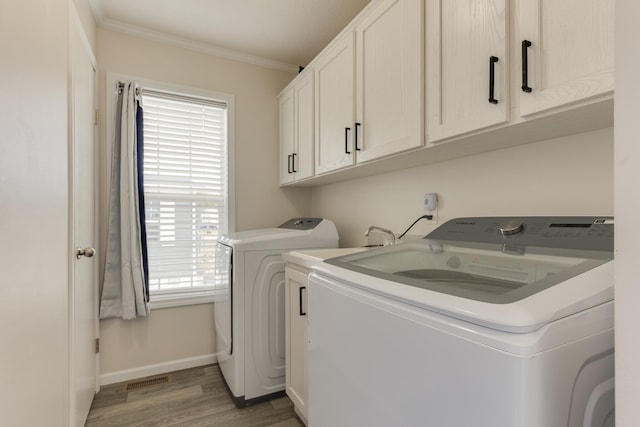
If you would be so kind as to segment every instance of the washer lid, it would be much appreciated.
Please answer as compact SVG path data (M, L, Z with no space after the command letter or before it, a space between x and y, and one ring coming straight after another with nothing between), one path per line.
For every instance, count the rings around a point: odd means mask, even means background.
M428 240L420 243L401 244L331 259L327 263L367 275L413 287L456 296L467 299L496 304L513 303L549 288L611 260L613 255L608 252L565 250L529 247L521 252L504 252L494 245L488 245L484 248L467 246L458 242L441 242Z
M544 323L613 299L612 249L613 225L594 218L571 219L555 218L545 222L546 218L526 218L522 223L505 223L502 218L478 219L455 219L453 224L447 223L418 243L404 243L326 260L326 264L340 268L317 268L338 279L403 301L502 330L517 331L534 330ZM503 223L506 233L494 225ZM435 241L432 236L450 238Z
M584 217L531 217L520 219L494 217L490 218L463 218L449 221L430 234L421 243L393 245L381 249L330 259L327 263L358 272L414 287L495 304L511 303L533 295L613 259L613 225L611 219Z

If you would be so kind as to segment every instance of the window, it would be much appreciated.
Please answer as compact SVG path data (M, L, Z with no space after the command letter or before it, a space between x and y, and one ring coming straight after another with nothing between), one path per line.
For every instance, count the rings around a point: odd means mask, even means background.
M151 301L163 296L206 291L210 294L214 289L214 260L217 235L229 232L229 184L227 179L228 151L228 116L227 102L147 89L143 87L142 91L144 138L144 188Z

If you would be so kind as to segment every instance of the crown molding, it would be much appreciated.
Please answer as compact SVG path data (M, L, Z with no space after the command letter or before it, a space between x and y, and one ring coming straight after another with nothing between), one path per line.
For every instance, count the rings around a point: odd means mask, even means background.
M298 66L236 51L209 44L175 36L120 22L102 17L94 10L98 24L102 28L116 32L122 33L152 41L209 55L237 61L272 69L294 73L298 73Z
M104 20L105 16L103 5L101 1L97 0L88 0L89 6L91 10L94 17L94 19L99 27Z

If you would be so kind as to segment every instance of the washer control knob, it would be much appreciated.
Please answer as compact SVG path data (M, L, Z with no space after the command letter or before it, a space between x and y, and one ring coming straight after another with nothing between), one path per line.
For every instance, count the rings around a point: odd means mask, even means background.
M502 235L511 235L519 233L524 229L524 222L517 220L509 220L499 226L499 230Z

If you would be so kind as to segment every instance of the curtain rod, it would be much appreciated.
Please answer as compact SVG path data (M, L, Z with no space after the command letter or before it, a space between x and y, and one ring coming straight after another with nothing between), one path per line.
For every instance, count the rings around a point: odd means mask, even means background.
M227 103L224 101L180 94L168 92L158 91L151 89L145 89L137 86L136 91L136 96L145 93L149 95L167 99L171 99L186 102L196 102L202 104L220 108L227 108ZM118 81L116 85L118 95L122 94L125 84L126 83Z
M122 94L125 84L126 83L118 81L116 84L116 87L118 95ZM136 95L140 95L140 87L136 88Z

